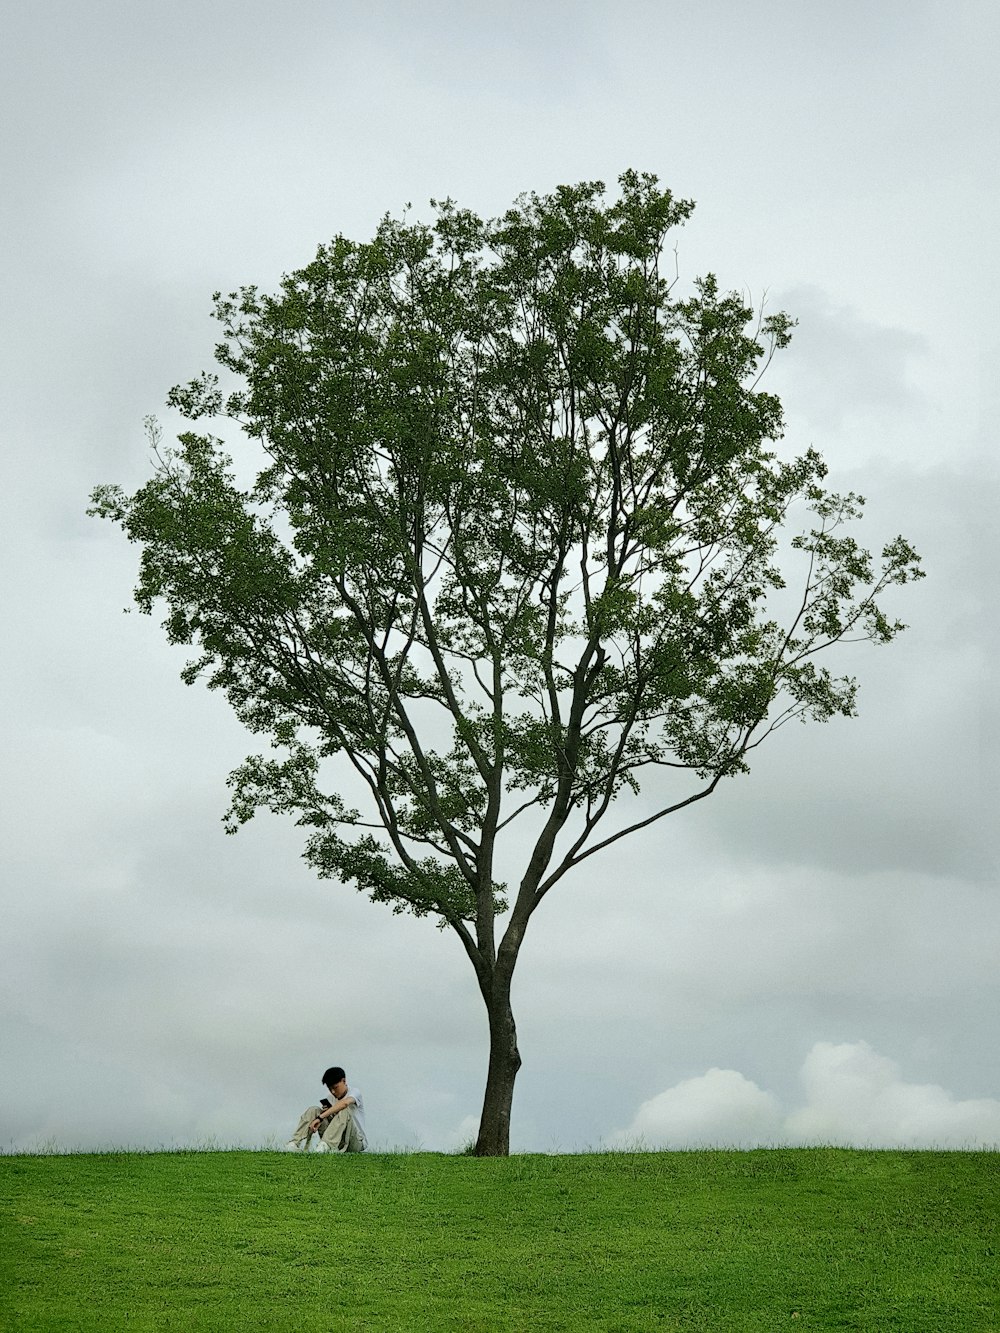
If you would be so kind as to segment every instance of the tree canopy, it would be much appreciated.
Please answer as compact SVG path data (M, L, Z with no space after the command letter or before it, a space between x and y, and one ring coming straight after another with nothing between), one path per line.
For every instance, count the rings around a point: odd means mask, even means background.
M198 428L163 449L154 423L155 473L133 496L112 485L94 491L94 512L118 522L143 551L136 600L146 613L165 605L167 638L197 650L183 677L223 691L247 728L270 739L274 754L253 754L232 775L231 831L262 807L291 814L307 832L304 856L321 877L352 884L375 900L436 919L458 935L474 967L490 1020L491 1058L479 1152L506 1152L514 1077L520 1062L509 998L511 973L532 911L565 874L605 846L711 793L724 778L747 771L750 752L785 722L854 714L856 682L821 665L818 656L845 639L887 643L904 627L882 608L883 592L920 576L916 552L898 536L874 558L849 531L864 501L827 490L821 456L781 452L782 407L759 379L794 327L786 314L757 312L707 274L681 293L667 237L693 210L649 175L626 171L611 202L599 181L523 196L501 217L487 221L449 200L436 204L431 224L386 217L368 243L338 236L270 295L250 286L215 298L219 370L172 390L168 401L193 423L224 417L266 450L267 465L243 488L220 438ZM629 814L628 796L657 768L689 779L652 813ZM497 881L498 847L513 834L525 848L517 883ZM334 756L353 770L357 799L331 780Z

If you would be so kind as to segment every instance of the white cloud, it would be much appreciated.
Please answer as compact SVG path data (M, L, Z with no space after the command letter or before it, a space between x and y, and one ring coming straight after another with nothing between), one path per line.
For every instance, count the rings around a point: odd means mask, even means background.
M877 1147L960 1148L1000 1144L1000 1100L989 1098L957 1100L940 1085L905 1082L896 1062L875 1052L865 1041L850 1043L817 1043L806 1058L801 1072L807 1103L787 1117L786 1129L789 1141Z
M644 1145L650 1147L748 1147L777 1142L783 1124L777 1099L736 1071L713 1068L702 1076L685 1080L641 1104L629 1128L611 1135L610 1146Z
M735 1070L714 1068L702 1076L685 1080L641 1104L629 1127L609 1135L608 1146L644 1145L650 1148L690 1148L706 1146L750 1147L783 1144L833 1144L852 1147L961 1148L991 1147L1000 1144L1000 1099L984 1098L958 1100L940 1085L909 1083L902 1078L899 1066L863 1041L849 1043L816 1042L800 1069L806 1104L785 1115L776 1098Z

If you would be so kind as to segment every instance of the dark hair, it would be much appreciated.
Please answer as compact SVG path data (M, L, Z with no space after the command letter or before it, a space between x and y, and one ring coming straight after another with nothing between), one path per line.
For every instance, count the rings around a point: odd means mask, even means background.
M338 1066L334 1066L327 1069L322 1076L322 1082L328 1089L332 1089L335 1084L346 1078L345 1070Z

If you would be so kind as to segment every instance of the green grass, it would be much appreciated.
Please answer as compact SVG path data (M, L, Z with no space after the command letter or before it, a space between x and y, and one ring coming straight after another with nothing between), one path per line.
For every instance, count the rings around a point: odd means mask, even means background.
M632 1153L483 1160L427 1154L328 1156L235 1152L0 1157L0 1327L4 1330L279 1330L297 1333L343 1330L539 1331L852 1329L925 1333L1000 1330L1000 1154L989 1152L956 1153L781 1149L746 1152Z

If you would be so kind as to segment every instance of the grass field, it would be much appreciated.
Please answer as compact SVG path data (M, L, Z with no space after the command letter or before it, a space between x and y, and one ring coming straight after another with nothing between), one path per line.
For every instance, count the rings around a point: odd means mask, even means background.
M853 1329L903 1333L1000 1332L1000 1154L778 1149L747 1152L635 1153L478 1159L427 1154L299 1155L258 1152L127 1153L0 1157L0 1327L4 1330L278 1330L301 1333L335 1330L550 1331Z

